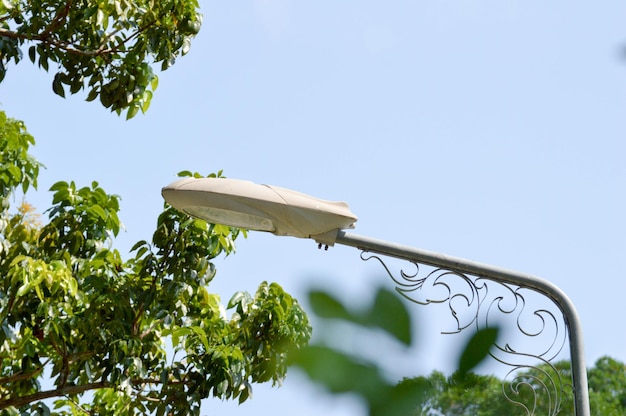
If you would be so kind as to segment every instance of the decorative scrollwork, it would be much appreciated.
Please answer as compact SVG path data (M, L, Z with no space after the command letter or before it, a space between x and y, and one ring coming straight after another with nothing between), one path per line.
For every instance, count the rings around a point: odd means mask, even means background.
M563 369L557 369L552 363L562 351L567 341L568 325L556 306L553 310L546 306L546 297L533 289L516 286L480 277L472 276L456 271L430 267L410 262L416 271L408 273L401 269L397 278L381 257L363 250L360 257L365 261L373 259L379 262L396 285L397 291L410 301L422 305L439 304L448 306L453 322L452 328L441 332L449 334L458 333L470 328L481 329L497 326L503 328L507 341L499 340L490 353L496 361L508 367L503 383L504 394L507 399L525 409L528 415L534 415L539 401L549 406L549 415L557 415L563 404L563 397L571 393L571 385L564 382Z

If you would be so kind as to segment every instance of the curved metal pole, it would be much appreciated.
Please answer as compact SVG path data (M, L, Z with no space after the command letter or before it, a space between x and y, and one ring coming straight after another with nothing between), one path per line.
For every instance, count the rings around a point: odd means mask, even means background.
M576 416L590 416L590 411L587 374L585 363L582 330L580 321L576 310L571 300L556 286L550 282L532 275L517 272L464 259L393 243L338 231L335 243L357 248L361 250L386 255L405 260L469 274L499 282L512 284L533 289L549 298L559 307L565 318L569 331L570 354L575 410Z

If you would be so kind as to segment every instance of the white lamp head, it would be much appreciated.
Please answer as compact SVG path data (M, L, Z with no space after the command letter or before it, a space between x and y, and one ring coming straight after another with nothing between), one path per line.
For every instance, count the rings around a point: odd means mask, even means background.
M247 181L223 178L185 178L162 188L162 194L165 200L175 208L192 216L203 219L211 223L222 224L246 229L270 232L274 234L314 239L320 243L332 245L339 230L353 227L358 218L350 211L346 202L336 202L323 200L291 190L273 186L257 184Z

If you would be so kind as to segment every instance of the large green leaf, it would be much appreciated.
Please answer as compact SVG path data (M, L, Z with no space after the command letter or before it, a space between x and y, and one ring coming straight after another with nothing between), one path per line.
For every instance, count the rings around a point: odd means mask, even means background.
M313 311L317 316L328 319L340 319L355 322L359 322L361 318L350 313L346 307L335 297L325 291L317 290L311 290L309 293L309 302Z
M382 393L381 388L388 385L376 366L362 361L354 357L331 348L319 345L313 345L291 354L292 363L300 368L314 381L320 383L333 393L357 392L367 396Z
M386 332L400 342L406 345L410 345L412 341L411 317L407 308L400 296L386 288L380 288L376 293L373 304L364 306L360 310L352 311L334 296L324 290L310 290L309 295L309 302L314 313L321 318L341 320L369 328L377 328Z
M472 336L466 345L458 361L458 371L461 375L469 373L473 369L485 359L489 354L497 339L498 333L498 328L493 327L479 330Z
M391 335L397 340L408 346L412 343L412 337L411 318L408 310L405 304L398 294L385 288L380 288L377 293L374 302L365 318L367 322L385 331Z

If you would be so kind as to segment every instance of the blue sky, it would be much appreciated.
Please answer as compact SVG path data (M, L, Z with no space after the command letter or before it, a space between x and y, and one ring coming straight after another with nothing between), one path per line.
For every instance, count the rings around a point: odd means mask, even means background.
M48 167L41 175L40 192L29 199L42 209L50 204L49 186L58 180L74 180L84 186L97 179L107 191L122 195L121 217L127 229L116 243L123 253L137 240L149 239L162 205L160 188L174 180L177 172L185 169L207 173L223 169L226 176L290 188L325 199L346 201L358 218L356 233L535 274L550 280L570 296L582 317L588 366L604 354L626 361L626 332L621 315L626 282L622 265L626 247L625 146L626 130L626 6L625 2L452 0L377 2L372 1L298 2L287 0L261 0L236 2L203 1L204 25L189 54L160 76L160 83L148 113L127 121L78 96L63 99L52 94L50 76L26 61L11 69L0 88L0 109L25 122L38 143L33 153ZM312 284L326 287L357 303L371 295L378 284L391 285L374 264L362 262L355 250L340 246L321 253L312 241L251 233L234 255L217 261L218 275L211 288L226 301L235 290L253 291L262 280L276 281L300 298ZM257 388L253 400L243 405L207 401L203 414L241 415L248 414L354 415L359 405L350 399L335 400L318 392L294 372L281 389ZM374 345L388 355L391 369L412 375L450 366L450 357L458 348L459 338L437 336L440 324L423 308L413 308L420 328L418 346L409 352L387 344Z

